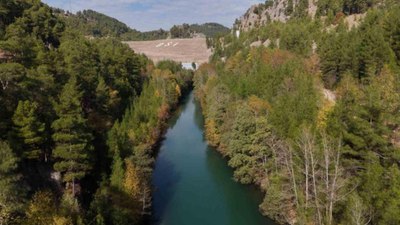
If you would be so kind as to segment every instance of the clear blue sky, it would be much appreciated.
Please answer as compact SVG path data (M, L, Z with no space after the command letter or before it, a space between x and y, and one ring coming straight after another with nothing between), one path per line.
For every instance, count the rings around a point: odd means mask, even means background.
M118 19L133 28L143 31L147 31L161 28L168 29L174 24L191 23L217 22L229 27L233 25L235 19L241 16L251 5L266 1L254 0L41 0L51 6L60 8L74 12L86 9L92 9Z

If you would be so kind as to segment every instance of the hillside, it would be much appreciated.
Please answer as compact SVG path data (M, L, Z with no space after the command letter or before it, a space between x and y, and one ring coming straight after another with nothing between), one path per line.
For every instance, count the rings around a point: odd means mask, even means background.
M264 200L260 207L263 214L282 224L315 224L320 225L349 224L400 224L400 182L400 110L400 5L398 1L385 0L381 1L277 0L253 6L235 23L235 29L241 31L239 36L230 34L212 41L214 52L211 62L200 67L194 76L195 92L202 105L205 122L207 141L229 159L229 164L234 170L234 179L245 184L258 184L265 194Z
M89 10L74 14L54 9L38 0L0 0L0 225L142 225L148 223L178 225L252 225L279 224L302 225L400 225L400 1L393 0L270 0L250 7L235 23L234 32L214 23L175 26L169 31L139 32L108 16ZM179 61L188 63L194 70L185 69ZM125 4L138 1L114 1ZM253 185L262 191L256 194ZM203 63L198 66L189 61ZM167 12L161 7L160 14Z
M230 32L230 29L216 23L194 24L190 25L186 24L180 25L175 25L168 31L162 29L145 32L141 32L131 28L116 19L92 10L84 10L74 14L58 9L54 9L55 13L63 20L65 21L66 25L80 31L83 35L95 37L116 37L126 41L153 40L171 38L189 38L201 36L214 37L217 35L224 35Z
M134 53L129 47L116 38L88 38L79 33L86 29L90 31L98 29L98 35L118 35L130 29L117 21L89 11L83 14L93 22L79 25L80 30L67 23L46 4L35 0L9 0L0 2L0 196L0 225L122 225L143 224L144 218L151 209L151 174L154 158L154 147L164 131L166 122L178 104L181 96L191 87L192 71L183 69L182 65L171 61L164 61L156 65L145 56ZM97 24L95 18L103 22Z
M364 0L366 1L349 1L309 0L268 0L263 4L252 5L246 12L245 14L235 21L234 27L239 30L246 31L259 27L275 21L282 22L288 21L289 19L300 18L307 16L311 18L325 16L331 18L336 16L340 12L347 16L355 14L360 14L365 13L369 8L382 6L382 1Z
M173 38L190 38L200 36L204 36L208 37L213 38L217 36L222 36L228 34L230 31L230 29L222 25L215 23L206 23L201 25L197 24L192 24L174 25L170 30L170 37Z
M74 14L58 9L54 9L55 13L66 23L66 25L79 31L85 36L100 37L115 37L120 38L124 40L148 40L168 38L167 37L169 33L161 29L153 31L145 32L141 32L131 28L116 19L92 10L85 10L78 12Z

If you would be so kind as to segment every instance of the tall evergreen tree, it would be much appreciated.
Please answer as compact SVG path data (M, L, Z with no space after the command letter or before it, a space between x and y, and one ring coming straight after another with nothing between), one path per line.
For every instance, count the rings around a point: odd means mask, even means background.
M38 105L36 102L24 101L20 101L16 110L13 117L13 121L17 138L20 143L22 154L24 158L31 159L39 160L45 153L43 149L44 138L45 124L41 122L38 116Z
M55 105L55 109L58 119L53 122L52 127L54 130L53 139L56 146L53 152L53 154L57 161L54 166L55 169L63 174L63 179L72 189L73 194L75 194L75 184L84 177L91 168L90 156L92 149L91 141L93 136L88 131L81 104L82 93L79 90L76 77L72 76L64 87L59 98L59 103Z
M123 188L123 182L125 174L124 171L124 163L120 156L119 152L118 151L114 153L114 157L112 167L112 171L110 179L111 186L112 186L120 190L124 189Z
M384 25L385 34L385 38L386 40L390 45L395 54L396 55L398 64L400 64L400 7L396 6L391 10L386 18Z
M21 187L20 181L21 177L17 172L18 164L18 159L15 155L10 147L7 142L0 141L0 224L11 224L12 222L13 214L21 208L24 194L24 191Z

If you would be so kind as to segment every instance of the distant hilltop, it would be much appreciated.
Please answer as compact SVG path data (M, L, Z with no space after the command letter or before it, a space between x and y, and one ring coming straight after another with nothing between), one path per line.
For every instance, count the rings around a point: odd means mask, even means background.
M246 31L263 26L273 21L285 22L292 18L304 18L306 15L313 19L320 18L345 17L349 25L354 25L356 19L358 19L363 16L366 11L371 8L386 4L386 1L345 1L341 3L335 1L317 0L267 0L265 3L257 4L250 7L245 14L236 20L234 24L234 30Z
M162 29L145 32L141 32L131 28L124 23L116 19L92 10L86 10L80 11L75 14L59 9L53 9L56 14L65 21L67 25L74 28L82 33L83 35L96 38L109 37L113 37L120 38L125 41L131 41L152 40L172 38L214 37L218 35L224 35L230 32L230 29L218 23L190 24L175 25L168 31Z

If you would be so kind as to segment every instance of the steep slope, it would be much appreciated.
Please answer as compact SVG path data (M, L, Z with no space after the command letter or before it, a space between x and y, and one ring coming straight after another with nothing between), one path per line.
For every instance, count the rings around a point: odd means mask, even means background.
M268 0L263 4L252 5L249 10L235 22L234 26L237 30L248 31L274 21L285 22L292 18L301 18L305 16L312 18L324 16L331 17L339 16L339 13L343 13L343 15L348 16L355 14L362 14L372 7L381 7L388 4L392 4L392 2L386 1L375 1L371 0L355 1L348 1L310 0Z
M236 28L241 31L239 36L231 34L213 41L214 54L210 63L200 67L194 78L196 95L201 101L205 122L207 140L229 159L229 165L235 169L234 177L238 182L258 184L265 193L265 198L260 207L264 214L283 224L309 224L324 225L347 224L400 224L398 213L400 209L400 169L399 165L400 153L399 141L400 119L400 5L398 1L385 0L381 1L357 0L336 1L320 0L314 4L305 5L306 1L282 1L252 6L241 19L236 21Z

